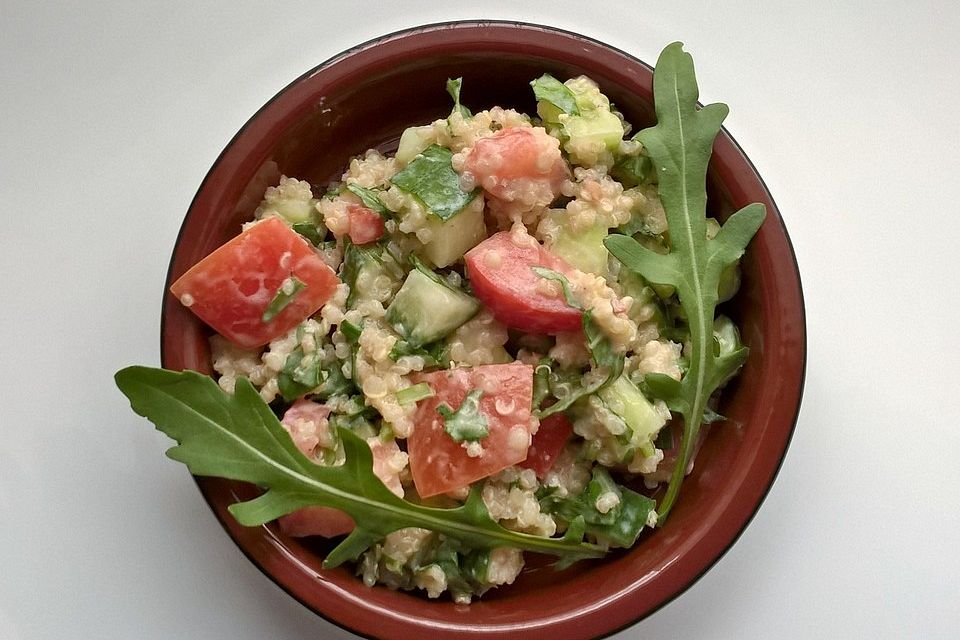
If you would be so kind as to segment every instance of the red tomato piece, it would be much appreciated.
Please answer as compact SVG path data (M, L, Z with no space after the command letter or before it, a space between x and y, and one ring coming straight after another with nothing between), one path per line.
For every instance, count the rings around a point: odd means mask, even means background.
M509 364L487 365L427 373L416 376L415 382L427 382L436 395L419 402L415 416L415 427L407 442L411 473L419 495L424 498L457 490L525 459L529 447L533 378L533 366L519 362ZM481 389L480 410L487 420L488 435L479 441L483 450L481 455L472 458L464 447L445 432L444 421L437 408L441 402L455 410L459 408L465 396L473 389Z
M300 451L313 460L318 447L328 448L335 444L327 421L331 409L323 404L301 399L288 408L284 414L281 423ZM300 509L277 519L281 530L288 535L295 537L318 535L328 537L346 534L353 530L355 523L349 515L336 508L316 506ZM403 489L398 476L389 463L400 450L395 441L384 443L377 438L369 438L367 442L373 454L373 471L395 495L403 497Z
M573 427L569 420L561 413L556 413L541 420L539 429L533 436L526 460L520 462L519 466L534 470L538 478L543 478L552 467L573 432Z
M376 241L386 232L383 218L378 214L365 206L354 204L348 204L347 209L350 226L348 234L352 242L358 245Z
M465 158L464 171L472 175L477 183L491 196L509 202L519 202L531 206L546 206L558 195L568 172L559 148L559 141L550 135L541 127L511 127L499 131L492 136L478 140Z
M170 291L204 321L220 334L241 347L250 348L259 347L284 334L314 313L332 296L339 281L332 269L326 265L314 249L279 218L269 218L254 225L210 254L185 273L171 286ZM294 277L305 285L280 312L267 322L263 322L262 315L288 277Z
M331 410L325 405L303 399L299 399L285 411L281 421L282 425L290 435L298 449L309 457L313 457L318 446L326 448L332 446L335 442L329 428L327 419Z
M465 256L467 274L476 297L487 306L498 320L510 327L531 333L554 334L581 329L582 312L568 305L562 295L555 297L544 292L542 280L531 268L539 265L565 274L573 269L567 263L544 248L532 236L505 231L497 233L470 250Z

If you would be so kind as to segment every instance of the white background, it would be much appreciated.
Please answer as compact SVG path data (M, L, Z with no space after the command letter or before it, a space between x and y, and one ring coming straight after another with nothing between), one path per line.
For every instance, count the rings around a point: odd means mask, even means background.
M161 455L170 442L133 413L112 383L112 372L130 363L158 364L159 305L167 262L183 215L210 164L246 119L294 77L349 46L400 28L447 19L487 17L536 21L591 35L653 63L662 45L682 39L696 59L703 101L724 100L732 109L726 125L754 161L778 203L797 250L806 296L810 352L804 404L789 455L765 504L736 546L686 594L617 638L956 637L960 630L960 379L958 375L960 124L960 10L954 2L703 2L486 2L427 5L419 2L263 4L20 3L3 0L0 11L0 394L0 639L106 638L305 639L351 637L294 602L250 564L219 527L184 469Z

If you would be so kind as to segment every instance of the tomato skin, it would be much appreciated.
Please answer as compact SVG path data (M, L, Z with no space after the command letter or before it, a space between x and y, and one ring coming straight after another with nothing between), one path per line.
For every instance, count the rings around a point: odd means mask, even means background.
M252 226L211 253L185 273L171 286L170 291L189 307L199 317L221 335L244 349L259 347L284 334L314 313L331 297L339 283L337 276L310 245L278 218L269 218ZM283 310L268 322L262 322L262 315L284 280L292 275L306 285Z
M382 237L385 232L385 226L383 218L378 214L365 206L354 204L348 204L347 209L350 224L349 237L354 244L360 245L375 241Z
M541 127L510 127L497 132L492 136L477 140L465 159L464 168L489 195L508 202L521 201L530 205L547 205L559 194L563 182L569 175L559 149L559 141L551 136Z
M414 419L415 427L407 442L411 473L419 495L425 498L457 490L525 459L529 445L533 376L533 366L518 362L508 364L488 365L418 374L413 382L427 382L436 396L419 401ZM484 450L480 457L470 457L465 448L446 433L443 419L436 409L441 402L454 409L459 408L465 396L473 389L481 389L480 410L487 420L488 436L479 441Z
M582 312L568 305L563 297L549 297L539 288L542 279L530 267L541 266L563 273L573 270L567 263L544 248L531 236L505 231L493 235L465 254L466 272L476 297L487 306L499 321L510 327L531 333L552 334L580 330Z
M570 421L561 413L555 413L541 420L539 429L533 436L526 460L520 462L519 466L534 470L538 478L543 479L553 466L573 432L573 427Z

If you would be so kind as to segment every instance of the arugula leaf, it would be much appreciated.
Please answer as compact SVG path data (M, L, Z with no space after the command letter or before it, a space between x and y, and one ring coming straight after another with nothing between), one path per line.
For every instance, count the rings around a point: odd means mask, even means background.
M451 162L452 153L449 149L433 144L418 155L401 171L391 178L391 182L401 189L415 196L427 207L432 214L444 221L448 220L458 213L470 203L479 192L479 187L468 193L463 191L460 187L459 175L453 170Z
M364 206L379 214L382 218L386 218L390 217L390 211L383 203L376 190L367 188L351 183L346 183L345 188L352 193L360 198Z
M454 101L454 107L452 113L459 112L463 118L470 118L472 115L471 111L460 103L460 95L462 84L462 77L454 79L448 79L446 83L446 89L448 93Z
M292 275L281 283L273 298L264 311L261 318L262 322L266 323L270 321L284 310L299 294L302 290L306 288L306 284Z
M574 94L567 86L549 74L545 74L538 78L530 82L535 97L538 101L543 100L553 105L565 113L571 115L579 115L580 113Z
M712 240L706 235L706 174L714 140L728 111L726 105L717 103L697 108L698 92L692 58L682 50L682 43L672 43L661 54L654 72L654 96L658 125L640 131L637 136L654 162L658 178L660 197L666 213L671 241L670 251L665 255L658 254L626 236L612 235L603 241L608 250L628 268L652 282L675 286L690 329L691 358L689 368L680 382L648 377L647 382L670 408L683 416L684 426L679 458L659 510L659 522L665 520L677 498L688 461L694 447L709 397L722 381L742 364L746 356L745 348L719 357L713 351L713 328L720 273L742 255L748 243L763 222L765 210L762 204L752 203L731 216Z
M544 267L534 266L530 268L540 277L559 282L562 288L566 303L570 306L582 311L582 326L586 339L587 346L594 364L599 368L606 368L608 372L607 376L590 385L582 385L549 407L534 411L540 419L567 409L579 399L598 391L618 378L623 371L625 360L624 354L618 353L593 319L591 310L585 310L573 295L569 281L563 274Z
M479 400L483 392L479 389L473 389L466 395L459 408L455 411L445 404L440 404L436 409L444 419L444 428L447 434L456 442L476 442L489 434L487 418L479 410Z
M345 455L344 465L331 467L315 464L300 452L269 407L246 378L237 379L234 396L224 393L211 377L192 371L177 372L147 367L127 367L114 375L117 385L130 401L132 409L179 443L167 451L167 456L186 465L193 475L212 476L253 483L263 488L266 492L252 500L231 505L228 510L243 526L258 526L305 506L320 505L341 509L350 515L357 525L353 532L328 554L323 566L330 568L356 558L377 541L399 528L420 527L434 531L474 549L491 549L503 546L557 556L567 563L582 559L602 557L605 549L582 541L583 529L569 531L560 539L513 532L500 526L489 515L477 487L471 492L465 504L453 509L432 508L408 502L394 495L373 472L373 456L366 442L346 428L337 428Z

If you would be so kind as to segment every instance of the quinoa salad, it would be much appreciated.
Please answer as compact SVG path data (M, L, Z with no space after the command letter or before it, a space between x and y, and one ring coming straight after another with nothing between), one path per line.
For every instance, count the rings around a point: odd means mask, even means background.
M318 185L285 175L266 191L253 219L231 240L176 280L170 291L214 330L210 342L213 377L228 402L261 403L278 419L290 442L273 445L288 458L291 442L328 486L366 463L380 482L370 494L399 513L408 505L419 514L455 513L501 542L426 526L381 527L358 516L346 498L292 501L258 516L289 536L346 537L344 556L362 581L467 603L490 589L516 581L535 539L549 539L585 551L571 561L634 545L644 530L658 526L657 498L671 480L689 473L710 421L720 421L714 389L699 409L705 426L689 436L671 413L673 392L691 369L691 325L674 284L646 278L617 258L610 237L633 242L655 257L670 255L672 243L654 159L629 124L592 79L583 76L560 80L545 74L530 83L538 104L534 115L496 106L474 112L461 103L461 80L447 81L454 107L448 117L406 129L393 156L371 150L351 160L338 183ZM713 316L708 338L715 358L746 355L736 325L721 312ZM715 304L731 299L740 285L739 263L734 258L718 273ZM274 489L273 480L194 460L191 471L247 480ZM703 243L717 238L722 225L706 217ZM715 385L722 388L743 362L741 358Z

